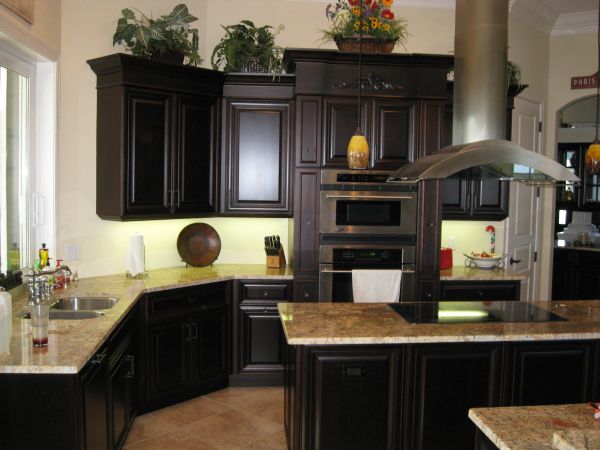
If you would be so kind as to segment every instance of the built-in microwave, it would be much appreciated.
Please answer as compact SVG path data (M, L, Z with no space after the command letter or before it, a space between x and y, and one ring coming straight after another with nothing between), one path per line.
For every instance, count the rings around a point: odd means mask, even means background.
M416 184L391 184L386 182L389 176L389 172L378 171L332 170L327 169L321 171L320 204L320 232L322 242L350 235L374 236L415 237L417 224L417 199L418 189Z

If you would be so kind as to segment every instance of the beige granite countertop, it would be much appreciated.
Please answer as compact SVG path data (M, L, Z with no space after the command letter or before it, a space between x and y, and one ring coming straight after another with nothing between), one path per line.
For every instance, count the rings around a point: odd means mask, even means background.
M412 343L518 341L549 340L600 339L600 300L553 302L535 302L540 306L568 319L568 321L552 322L530 322L524 323L510 322L468 323L442 324L410 324L385 303L278 303L280 316L288 343L292 345L370 344L399 344Z
M518 281L526 279L523 275L503 269L493 268L495 269L483 269L471 268L463 266L454 266L449 269L440 270L440 280L443 281L505 281Z
M0 355L0 373L77 373L95 353L129 310L143 293L236 279L294 279L290 268L270 269L263 265L235 265L224 264L201 268L188 268L182 267L153 270L149 272L149 278L144 280L134 280L126 278L124 274L81 279L78 286L53 291L56 298L72 295L105 295L119 298L118 303L101 317L87 320L51 320L49 328L49 342L47 348L32 348L29 321L20 317L26 308L27 300L25 290L21 287L11 291L13 298L13 332L9 352Z
M600 420L593 418L593 408L588 404L561 405L509 407L475 408L469 410L469 417L484 434L501 450L549 450L554 449L563 450L596 449L600 448Z

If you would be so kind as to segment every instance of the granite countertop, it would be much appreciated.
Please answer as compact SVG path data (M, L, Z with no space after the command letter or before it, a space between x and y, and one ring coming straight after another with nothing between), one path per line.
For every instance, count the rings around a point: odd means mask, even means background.
M589 246L569 245L556 242L554 248L557 249L565 249L581 251L598 252L600 252L600 245L596 244Z
M600 420L594 419L592 407L588 404L570 404L562 405L508 407L474 408L469 410L469 417L482 432L501 450L579 450L600 448Z
M492 269L483 269L471 268L464 266L453 266L452 268L440 270L440 281L516 281L524 280L527 278L521 274L503 269L496 268Z
M434 324L411 324L384 303L279 303L278 307L287 341L291 345L371 344L395 344L418 343L515 341L549 340L600 339L600 300L553 302L535 302L535 304L568 319L568 321L548 322L498 322L476 323Z
M118 303L101 317L87 320L51 320L49 327L49 347L33 348L31 342L30 321L20 318L27 307L27 296L23 286L11 291L13 298L13 331L9 352L0 355L0 373L77 373L95 353L143 293L159 291L235 279L294 279L290 268L273 269L268 268L264 265L235 265L225 264L202 268L171 268L149 271L149 278L144 280L127 279L124 274L81 279L77 287L72 286L54 291L54 296L58 298L72 295L87 296L108 296L120 298Z

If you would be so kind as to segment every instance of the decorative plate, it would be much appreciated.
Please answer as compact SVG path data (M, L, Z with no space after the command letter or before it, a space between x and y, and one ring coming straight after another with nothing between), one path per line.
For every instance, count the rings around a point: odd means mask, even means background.
M177 249L181 259L189 265L196 267L202 267L210 265L217 259L221 249L221 240L216 230L211 226L205 223L192 223L182 229L177 240Z

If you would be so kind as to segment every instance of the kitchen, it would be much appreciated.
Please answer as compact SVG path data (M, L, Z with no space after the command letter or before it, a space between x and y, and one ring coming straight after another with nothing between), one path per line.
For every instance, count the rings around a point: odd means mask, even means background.
M49 32L51 44L60 49L60 84L70 88L60 90L58 171L60 175L57 179L57 228L58 240L50 245L61 255L67 245L80 245L81 259L64 261L71 267L76 267L82 278L123 272L122 260L128 238L135 232L143 233L147 247L147 269L181 266L174 243L179 231L192 220L178 220L117 223L98 219L95 212L95 167L88 162L95 159L95 131L96 107L95 76L84 61L116 52L110 44L110 36L122 4L114 1L112 11L105 5L81 5L77 2L61 2L60 9L38 16L40 21L47 17L58 19L60 10L60 35L55 24L40 32ZM547 55L530 48L537 44L543 47L549 38L540 33L539 41L529 37L530 29L520 21L514 20L510 43L511 57L523 65L529 85L526 92L539 102L545 101L549 112L557 110L573 93L560 87L564 83L559 83L565 66L576 67L583 73L593 72L593 62L556 66L551 64L552 48L546 64L535 65L528 55ZM291 246L289 228L290 220L286 218L201 218L218 229L224 246L218 261L222 264L246 262L263 264L262 239L265 234L279 234L289 255ZM285 47L314 48L317 34L306 33L324 26L315 18L322 17L324 5L317 2L261 2L258 8L254 2L237 2L234 11L242 17L256 17L256 22L261 22L259 14L265 14L263 21L276 23L271 17L306 16L307 20L284 24L289 35L282 33L280 44ZM416 53L448 54L452 47L453 29L453 11L444 9L425 9L408 6L401 14L409 19L412 35L408 51ZM221 33L217 24L233 22L231 8L212 2L191 5L195 14L214 25L206 27L205 48L210 49ZM459 251L455 252L455 262L462 263L461 253L473 250L470 244L471 236L482 236L478 247L488 244L488 237L483 230L488 223L467 223L459 230L449 232L445 239L457 235ZM546 244L540 246L540 283L538 299L548 298L548 292L550 257L543 249L552 247L552 232L541 232ZM553 115L548 113L545 130L548 150L553 148ZM498 231L498 247L502 248L503 222L492 222ZM137 6L143 10L160 10L158 3L146 2ZM537 72L547 65L552 68L550 77ZM96 18L93 26L80 18L88 15ZM581 45L589 45L591 49L580 54L594 54L593 44L585 41ZM574 36L557 38L559 47ZM89 36L84 47L79 39L81 35ZM578 52L570 52L569 57L582 57ZM557 93L546 100L546 91ZM516 42L519 32L527 38ZM427 31L434 28L438 31L434 35ZM110 246L105 245L107 238L114 244Z

